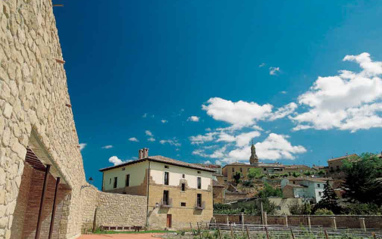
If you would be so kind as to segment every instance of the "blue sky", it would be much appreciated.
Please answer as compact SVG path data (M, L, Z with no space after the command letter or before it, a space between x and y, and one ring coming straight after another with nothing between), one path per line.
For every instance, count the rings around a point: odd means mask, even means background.
M287 164L326 164L327 159L349 153L378 152L382 150L378 140L382 135L382 80L382 31L381 27L382 5L379 1L254 1L178 1L174 0L150 1L97 1L66 1L64 7L54 9L65 61L65 66L76 125L83 148L82 153L87 177L93 177L97 186L101 185L101 174L98 169L137 157L139 148L148 147L150 155L162 155L194 163L209 161L223 163L248 160L250 152L248 148L252 138L256 144L260 159L266 162L281 162Z

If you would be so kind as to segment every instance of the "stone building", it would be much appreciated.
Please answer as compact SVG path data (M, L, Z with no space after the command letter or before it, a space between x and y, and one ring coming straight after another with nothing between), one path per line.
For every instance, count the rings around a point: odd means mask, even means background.
M113 224L115 219L112 214L106 215L111 207L115 208L110 213L117 211L119 205L104 204L104 198L109 198L115 202L119 202L114 195L100 193L95 188L93 194L84 193L90 186L86 183L82 158L68 90L63 58L51 0L39 0L19 1L11 0L9 1L0 1L0 165L0 238L13 239L24 238L48 238L49 233L54 238L75 238L80 236L85 219L92 224L96 207L101 207L100 211L108 221L102 222ZM136 196L123 201L138 203L145 206L146 201ZM139 212L129 210L130 204L125 207L141 224L139 213L145 213L141 208ZM119 208L120 214L125 218L130 217Z
M151 229L162 229L166 228L177 229L189 228L191 223L195 225L198 222L209 222L213 216L213 186L212 181L215 170L192 164L160 156L148 156L148 149L141 149L137 160L106 168L100 170L103 174L103 181L102 190L106 192L139 195L147 197L147 226Z
M327 174L328 176L333 178L334 179L344 179L346 175L345 174L342 169L345 160L351 160L349 161L355 160L359 157L358 156L357 154L353 154L351 155L347 155L335 158L330 159L326 162L328 162L328 170Z
M306 178L286 178L281 181L281 190L282 188L284 198L300 198L306 201L310 201L313 203L318 203L322 199L324 188L328 180L331 185L333 180L326 178Z
M255 146L256 145L252 144L251 149L250 164L240 163L233 163L225 165L222 170L223 175L227 180L228 181L233 181L233 177L238 171L242 175L244 179L246 179L250 169L253 168L260 168L263 173L266 174L279 174L284 172L285 166L279 163L263 163L259 162L256 152Z

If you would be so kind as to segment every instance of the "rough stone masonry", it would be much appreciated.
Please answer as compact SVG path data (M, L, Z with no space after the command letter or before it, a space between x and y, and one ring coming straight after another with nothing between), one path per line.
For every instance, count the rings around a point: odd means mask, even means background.
M26 177L32 180L39 175L32 173L25 162L27 147L32 147L36 150L36 154L43 163L52 165L54 177L60 177L67 190L60 203L60 212L55 234L55 238L74 238L80 236L83 221L89 221L94 215L94 208L106 206L99 201L107 201L106 205L113 204L114 196L100 195L96 192L87 194L88 190L81 190L87 186L83 165L82 157L78 146L79 142L73 118L62 53L51 0L1 0L0 5L0 238L21 238L22 232L12 234L12 232L21 230L28 231L28 238L33 236L35 228L26 228L25 212L32 206L38 207L38 203L33 203L33 198L40 195L29 193L33 184L41 181L29 182L21 179ZM137 203L146 207L146 202L138 196L134 197L125 195L119 195L117 200L125 202L123 196L132 204L117 204L124 208L135 207L132 203ZM132 216L138 217L139 224L145 216L145 210L141 210ZM121 220L108 215L104 216L110 221L104 222L112 224L114 219ZM46 238L48 227L43 225L42 238ZM48 214L44 218L49 225L50 218ZM25 197L29 198L30 202L22 202ZM20 184L26 191L20 193ZM92 195L96 195L94 200L88 199ZM89 200L95 203L89 205Z

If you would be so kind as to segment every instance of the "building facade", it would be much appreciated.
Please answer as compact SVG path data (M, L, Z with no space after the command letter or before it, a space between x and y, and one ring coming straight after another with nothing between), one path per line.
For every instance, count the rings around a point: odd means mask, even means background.
M190 223L196 225L197 222L209 222L213 216L213 174L215 170L160 156L149 156L145 153L137 160L119 165L106 168L100 170L103 174L103 180L102 191L109 192L147 196L147 226L151 229L181 229L190 227Z
M283 191L283 196L286 198L300 198L306 201L310 201L313 203L318 203L322 199L324 188L326 184L329 179L323 178L286 178L281 181L281 188Z
M346 175L342 168L343 168L344 164L345 161L348 160L350 161L355 160L359 157L358 156L357 154L351 154L353 155L348 155L336 158L329 159L327 162L328 162L328 170L327 175L333 178L334 179L344 179Z

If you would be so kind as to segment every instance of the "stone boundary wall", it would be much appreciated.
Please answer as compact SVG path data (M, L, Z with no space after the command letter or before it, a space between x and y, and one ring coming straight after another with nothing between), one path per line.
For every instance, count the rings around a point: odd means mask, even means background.
M93 186L87 185L82 191L82 231L92 230L95 219L95 226L125 227L140 226L145 227L146 223L147 207L147 198L143 196L102 192Z
M333 227L333 218L335 218L337 228L361 228L361 221L364 217L366 228L382 228L382 216L374 215L345 215L325 216L309 215L311 216L303 215L279 216L273 216L267 215L267 225L285 225L285 219L287 218L289 226L308 226L308 217L310 218L311 226ZM227 223L227 217L229 223L233 223L240 224L242 220L241 218L241 214L234 214L230 215L222 214L214 214L213 223L215 219L217 223ZM261 224L261 216L249 215L244 215L244 224Z

